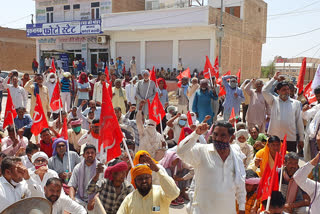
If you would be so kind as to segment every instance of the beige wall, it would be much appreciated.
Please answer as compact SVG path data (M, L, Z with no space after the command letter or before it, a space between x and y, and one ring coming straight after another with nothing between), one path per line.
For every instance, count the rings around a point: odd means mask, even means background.
M146 54L145 67L151 69L154 65L156 69L157 68L163 67L165 69L170 68L172 71L172 63L173 45L173 41L147 41L145 45L146 50Z
M0 70L9 70L16 69L20 71L25 72L32 73L32 61L36 56L36 44L35 39L27 38L26 35L26 31L6 28L0 28Z
M135 56L136 60L136 69L138 73L139 73L141 69L140 62L140 42L117 42L116 45L116 56L121 56L123 61L124 61L126 68L127 72L129 70L130 66L130 61L132 58L132 56ZM114 60L115 62L115 59Z

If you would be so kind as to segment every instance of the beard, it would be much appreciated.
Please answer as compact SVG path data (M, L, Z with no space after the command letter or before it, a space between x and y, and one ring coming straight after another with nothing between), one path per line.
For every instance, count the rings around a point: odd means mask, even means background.
M52 195L48 197L46 195L46 197L49 201L53 203L57 201L59 197L54 195Z
M137 186L137 188L139 192L142 196L146 196L150 191L152 187L152 183L150 186L149 184L146 186L144 186L140 185L142 186Z

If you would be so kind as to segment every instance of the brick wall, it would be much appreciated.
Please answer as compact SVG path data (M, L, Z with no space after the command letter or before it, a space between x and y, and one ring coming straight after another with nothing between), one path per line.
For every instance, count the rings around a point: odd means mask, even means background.
M18 71L32 73L32 61L36 56L36 43L34 39L28 38L26 36L26 31L22 30L18 30L6 28L0 28L0 70L8 70L17 69Z
M112 11L113 13L122 12L136 11L145 10L145 0L113 0L112 3Z
M265 42L266 28L267 4L261 0L244 0L244 9L243 20L227 13L223 13L224 32L224 36L222 40L222 58L221 65L223 74L230 70L232 74L236 74L241 67L241 82L249 78L260 77L261 73L261 62L262 46ZM209 19L209 23L219 25L220 23L220 10L215 8L210 8ZM219 44L217 40L215 51L215 53L219 54Z

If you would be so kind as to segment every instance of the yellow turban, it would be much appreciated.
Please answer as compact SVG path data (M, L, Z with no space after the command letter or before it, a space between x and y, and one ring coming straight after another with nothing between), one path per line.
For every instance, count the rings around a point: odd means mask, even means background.
M136 189L136 186L134 181L136 177L143 174L147 174L152 175L152 170L146 165L141 164L139 165L138 165L132 169L131 173L132 179L132 184Z
M147 155L152 158L150 154L146 151L145 150L141 150L139 151L135 154L135 156L133 161L133 165L135 166L139 164L141 163L139 161L141 156L143 155ZM157 164L158 162L153 159L153 161Z

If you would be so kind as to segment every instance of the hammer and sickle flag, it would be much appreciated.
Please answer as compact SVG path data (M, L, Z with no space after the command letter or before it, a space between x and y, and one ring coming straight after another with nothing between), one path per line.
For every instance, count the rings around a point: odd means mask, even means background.
M103 84L102 99L101 111L100 120L100 132L98 141L99 145L99 152L100 150L101 144L103 144L103 148L107 150L107 162L121 155L121 150L120 145L122 141L123 137L123 135L118 121L116 117L110 96L107 88L106 83Z
M44 128L48 128L48 123L45 115L43 109L41 99L39 94L37 94L36 97L36 105L34 109L33 119L33 123L31 128L31 132L36 136L40 134L40 133Z
M62 106L62 102L60 94L59 86L59 82L57 82L54 89L51 100L50 105L51 109L54 111L55 111L61 108ZM60 105L59 103L60 101Z
M8 92L6 106L5 114L4 118L3 129L8 125L10 125L14 124L13 117L14 119L17 115L12 99L10 92L10 91L11 90L7 89Z

